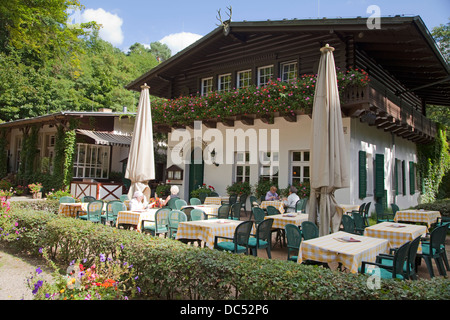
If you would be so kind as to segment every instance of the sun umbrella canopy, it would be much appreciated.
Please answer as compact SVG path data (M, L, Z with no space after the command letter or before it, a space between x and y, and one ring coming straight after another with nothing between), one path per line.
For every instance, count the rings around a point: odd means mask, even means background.
M336 189L349 187L348 162L344 137L340 104L335 65L333 54L334 48L327 45L321 49L321 54L316 85L312 116L311 154L310 159L311 166L310 181L311 191L309 211L309 221L318 223L321 236L338 230L341 218L336 211L336 201L334 195Z
M129 192L128 194L131 199L135 191L143 191L148 185L148 181L155 178L154 158L153 139L153 130L152 125L151 106L149 92L150 87L145 84L141 87L141 93L137 111L129 153L127 166L125 174L125 178L130 179L131 183Z

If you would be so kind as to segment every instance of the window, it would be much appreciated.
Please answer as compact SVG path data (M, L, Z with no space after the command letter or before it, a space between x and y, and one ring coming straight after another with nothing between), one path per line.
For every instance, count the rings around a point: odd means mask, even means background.
M73 171L74 178L96 178L105 179L109 177L109 173L110 146L101 146L88 144L84 144L78 143L75 153Z
M21 158L22 140L22 136L18 137L16 137L16 155L15 159L16 163L15 164L15 168L16 172L19 170L21 162Z
M213 87L213 78L211 77L209 78L203 78L201 84L201 95L206 95L210 92L212 91Z
M219 75L218 80L218 91L221 92L227 92L231 90L231 74L226 74L222 75Z
M287 82L297 79L297 62L285 62L287 63L282 63L281 66L280 70L281 74L280 77L282 81Z
M269 66L267 66L258 68L258 86L262 86L268 83L271 78L272 80L273 74L273 65Z
M278 182L279 160L279 156L278 152L262 152L261 156L262 162L261 160L262 164L260 170L260 178L263 180L273 180L274 182Z
M252 74L251 70L244 70L246 71L242 71L238 72L237 77L237 88L246 88L250 86L251 84L251 80Z
M310 172L309 159L310 155L309 151L292 151L290 155L290 184L297 183L301 183L310 180Z
M248 152L236 152L235 155L235 182L250 182L250 153Z

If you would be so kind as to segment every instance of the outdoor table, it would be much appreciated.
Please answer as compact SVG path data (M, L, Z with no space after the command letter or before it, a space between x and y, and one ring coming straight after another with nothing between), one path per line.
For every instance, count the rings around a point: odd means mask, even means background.
M287 213L285 214L279 214L275 215L265 216L264 219L272 218L274 221L272 227L275 228L279 228L284 229L287 224L293 224L299 227L301 226L301 223L308 220L308 214L298 213Z
M327 263L334 262L339 262L352 273L357 273L362 261L375 262L376 256L381 253L388 253L389 249L389 240L357 235L341 231L335 233L301 242L298 257L298 263L302 263L302 261L311 260ZM361 242L346 242L342 238L352 238Z
M415 222L426 223L428 227L428 228L437 221L437 218L441 217L441 215L439 211L427 211L422 209L420 210L398 210L394 218L395 223L396 222L402 221L403 222Z
M208 205L202 204L204 205L190 205L182 206L181 209L186 208L190 208L199 209L203 211L209 218L209 216L213 216L217 217L218 213L218 209L219 209L221 205L216 205L212 204Z
M361 205L345 204L337 204L336 209L337 209L339 214L342 216L342 214L346 213L350 213L354 210L358 211L360 206Z
M273 206L278 209L280 213L284 213L285 212L284 207L284 202L282 201L277 200L275 201L262 201L260 205L260 208L265 209L268 207L266 206Z
M155 221L155 213L161 208L154 208L150 209L131 211L119 211L116 221L116 228L121 224L135 225L138 232L141 232L142 220Z
M63 216L70 217L77 217L77 212L80 211L80 215L86 215L87 213L87 207L88 203L83 203L77 202L79 203L61 203L59 206L58 214Z
M214 244L215 236L233 237L235 232L236 227L244 221L222 219L216 219L212 220L204 220L181 222L179 223L177 232L176 237L177 240L199 240L203 241L208 248L214 249Z
M222 199L221 197L206 197L204 203L206 205L211 205L209 204L217 205L221 205L223 200Z
M422 225L405 224L389 222L383 222L365 228L364 235L365 236L385 239L389 240L390 248L397 248L407 242L415 239L420 236L425 235L427 231L427 227ZM418 252L421 252L421 244L419 246Z

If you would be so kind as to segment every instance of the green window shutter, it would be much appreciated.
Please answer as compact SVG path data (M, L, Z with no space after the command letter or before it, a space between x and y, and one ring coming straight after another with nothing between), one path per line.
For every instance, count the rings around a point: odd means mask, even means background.
M397 163L398 159L396 158L395 157L394 168L394 185L395 195L398 195L399 193L399 189L398 172L398 167Z
M402 191L403 195L406 195L406 165L404 159L402 162Z
M410 193L412 196L415 192L415 177L414 162L410 161L409 164L409 168L410 186Z
M376 154L375 161L375 194L376 198L382 198L384 195L384 154Z
M359 151L359 198L362 199L366 197L367 187L367 179L366 158L366 152L364 151Z

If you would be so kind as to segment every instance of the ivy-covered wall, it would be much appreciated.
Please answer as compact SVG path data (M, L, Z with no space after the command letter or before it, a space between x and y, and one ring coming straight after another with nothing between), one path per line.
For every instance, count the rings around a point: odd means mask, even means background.
M437 123L437 132L436 137L433 143L424 144L417 147L418 153L418 168L422 181L422 203L427 203L432 202L435 200L439 190L439 187L445 174L450 170L450 159L449 148L447 140L445 127Z

